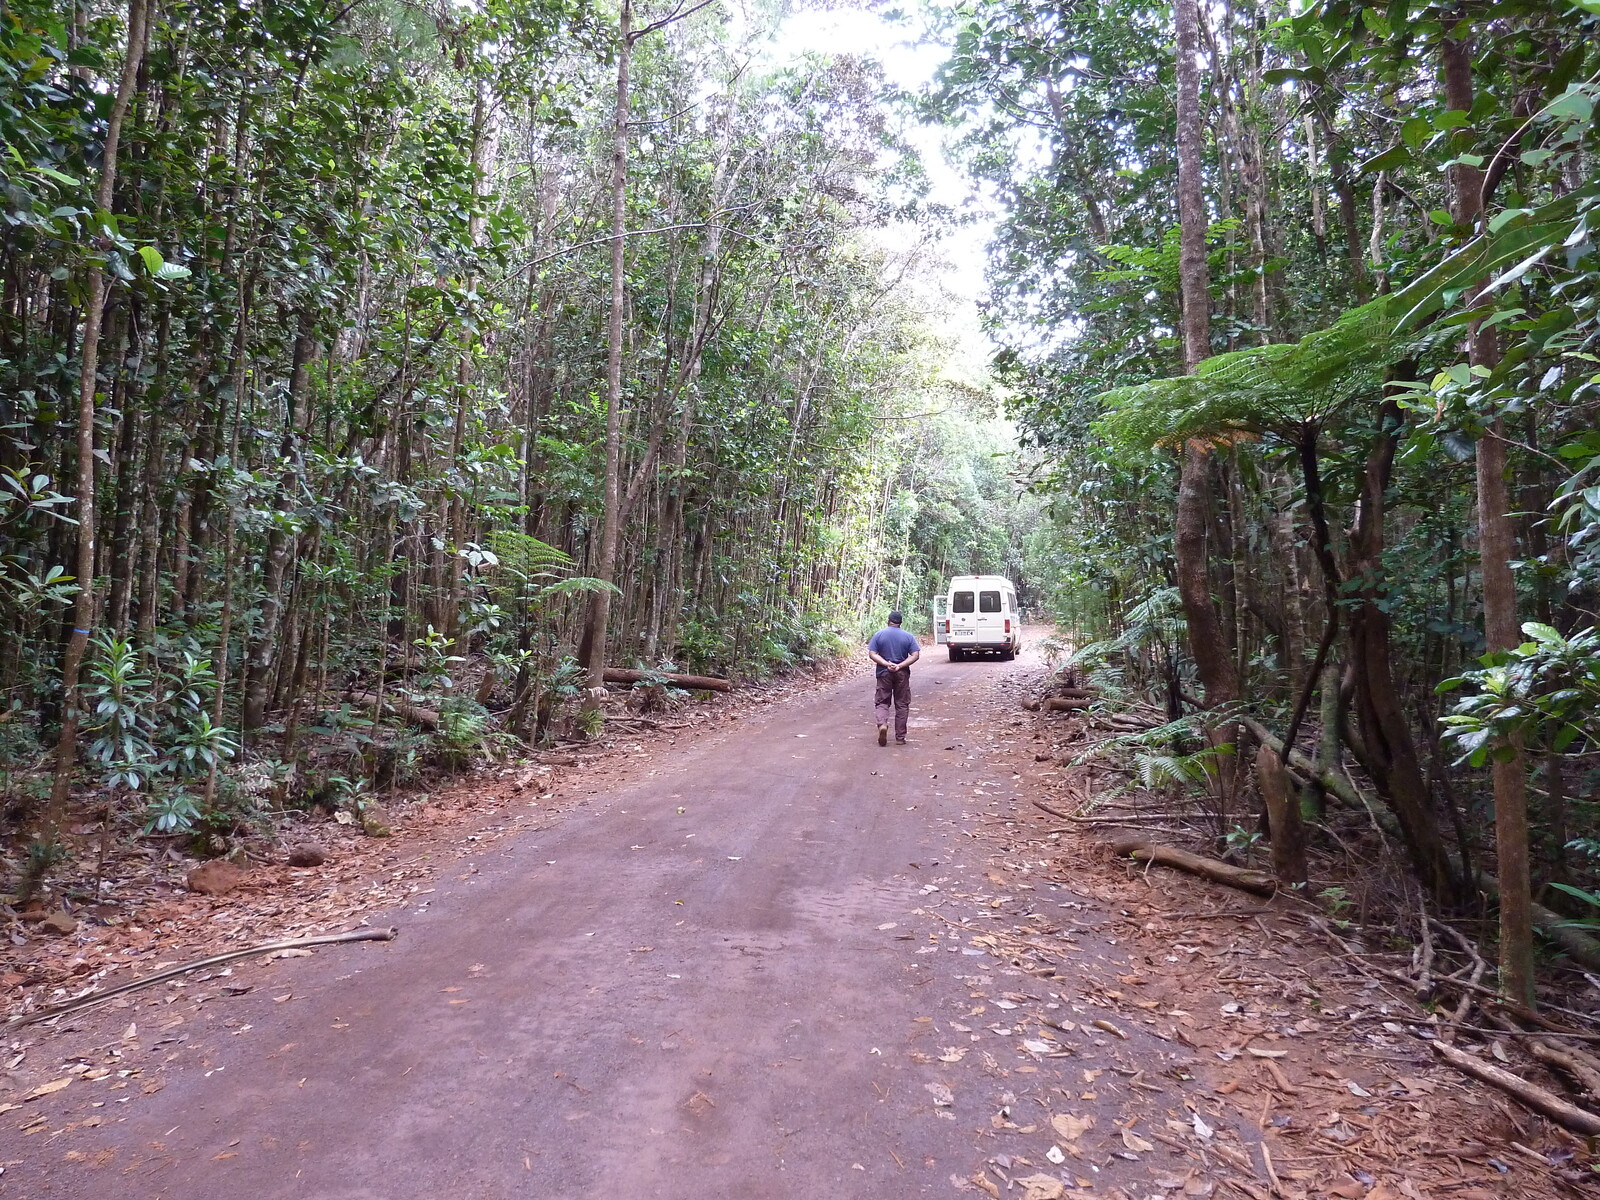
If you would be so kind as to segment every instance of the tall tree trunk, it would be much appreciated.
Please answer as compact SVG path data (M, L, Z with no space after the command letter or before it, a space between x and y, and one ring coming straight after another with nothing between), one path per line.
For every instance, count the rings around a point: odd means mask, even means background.
M76 563L78 591L74 599L73 626L62 661L62 693L65 709L55 756L53 783L40 840L48 845L56 841L65 816L81 718L80 671L96 609L94 574L96 555L95 468L95 437L97 360L106 294L105 274L97 258L88 266L78 394L76 487L76 518L79 524ZM117 93L109 113L96 198L97 211L109 213L114 202L120 136L139 73L145 49L149 0L128 0L127 46Z
M1185 371L1192 372L1209 354L1209 279L1206 258L1207 215L1202 188L1201 145L1202 138L1198 64L1199 20L1197 0L1177 0L1175 11L1177 31L1177 112L1180 242L1179 274ZM1189 637L1208 705L1215 706L1238 698L1239 684L1210 588L1207 569L1207 532L1210 501L1208 449L1200 442L1190 442L1184 447L1175 525L1174 552L1178 585L1187 622Z
M1500 991L1505 997L1528 1006L1534 1004L1533 947L1525 763L1519 743L1511 760L1492 764L1495 815L1497 874L1500 882ZM1480 555L1486 645L1490 652L1510 648L1520 641L1515 582L1510 563L1515 554L1514 528L1507 480L1507 455L1502 418L1496 417L1477 445L1476 474ZM1449 109L1471 112L1474 92L1470 42L1446 39L1442 49L1445 99ZM1458 161L1449 170L1454 218L1459 225L1480 225L1484 217L1484 175L1480 168ZM1472 366L1492 367L1500 360L1495 332L1475 322L1468 328L1467 359Z
M601 535L591 574L608 585L614 580L619 531L623 332L625 297L625 257L627 158L630 103L629 76L633 43L631 0L621 0L610 186L612 206L610 294L607 331L607 393L605 454ZM598 690L603 687L603 672L612 593L608 586L592 591L577 655L587 674L590 707L597 705Z

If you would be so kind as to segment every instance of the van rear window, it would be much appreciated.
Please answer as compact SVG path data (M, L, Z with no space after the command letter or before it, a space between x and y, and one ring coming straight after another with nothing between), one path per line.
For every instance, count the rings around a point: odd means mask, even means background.
M951 611L955 613L974 613L974 593L970 591L958 591L952 594Z
M997 613L1002 611L1001 598L1001 592L997 591L982 591L978 593L979 611L983 613Z

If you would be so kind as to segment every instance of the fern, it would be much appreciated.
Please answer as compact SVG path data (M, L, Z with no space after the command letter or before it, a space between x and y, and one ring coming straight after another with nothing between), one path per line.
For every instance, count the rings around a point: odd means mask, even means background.
M1096 743L1068 763L1068 767L1075 767L1117 750L1134 750L1165 753L1175 741L1198 740L1204 735L1204 718L1216 719L1215 712L1187 714L1175 720L1146 729L1107 738ZM1197 754L1232 754L1233 748L1230 742L1201 751Z
M1152 649L1164 653L1181 642L1186 629L1177 588L1158 588L1142 601L1130 608L1124 619L1123 632L1115 638L1088 644L1075 652L1068 665L1083 670L1091 684L1113 701L1124 698L1128 694L1124 665L1129 656L1147 656Z
M513 531L500 530L490 533L487 540L503 569L526 579L551 577L574 566L574 560L563 551L529 535Z
M609 582L593 577L572 576L561 580L541 590L544 597L574 595L608 591L616 595L621 595L621 589Z
M1272 434L1286 434L1358 400L1375 396L1381 391L1384 368L1402 352L1393 335L1393 302L1382 297L1343 314L1334 324L1293 343L1275 343L1214 356L1200 364L1195 374L1165 378L1105 392L1100 398L1106 410L1094 426L1100 434L1122 445L1146 447L1177 444L1190 439L1228 440Z
M1168 785L1205 785L1208 781L1211 767L1218 751L1209 748L1193 754L1142 754L1136 759L1135 770L1144 789L1155 790Z

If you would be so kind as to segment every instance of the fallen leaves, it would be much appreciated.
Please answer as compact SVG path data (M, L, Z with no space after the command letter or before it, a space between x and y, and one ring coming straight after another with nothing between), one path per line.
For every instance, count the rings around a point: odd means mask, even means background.
M1085 1132L1094 1127L1095 1119L1093 1115L1078 1116L1069 1114L1058 1114L1050 1117L1050 1125L1058 1137L1065 1141L1076 1142Z
M1128 1150L1139 1153L1153 1152L1156 1148L1154 1143L1136 1134L1130 1129L1125 1128L1122 1132L1122 1141Z
M1062 1200L1066 1195L1066 1187L1062 1181L1054 1177L1042 1174L1015 1179L1013 1182L1024 1189L1024 1200Z

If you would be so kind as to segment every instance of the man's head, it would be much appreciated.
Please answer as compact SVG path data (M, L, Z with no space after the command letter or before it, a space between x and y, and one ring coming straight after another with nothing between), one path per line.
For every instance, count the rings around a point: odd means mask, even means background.
M888 615L887 620L889 625L899 627L902 623L902 614L898 611L891 611Z

